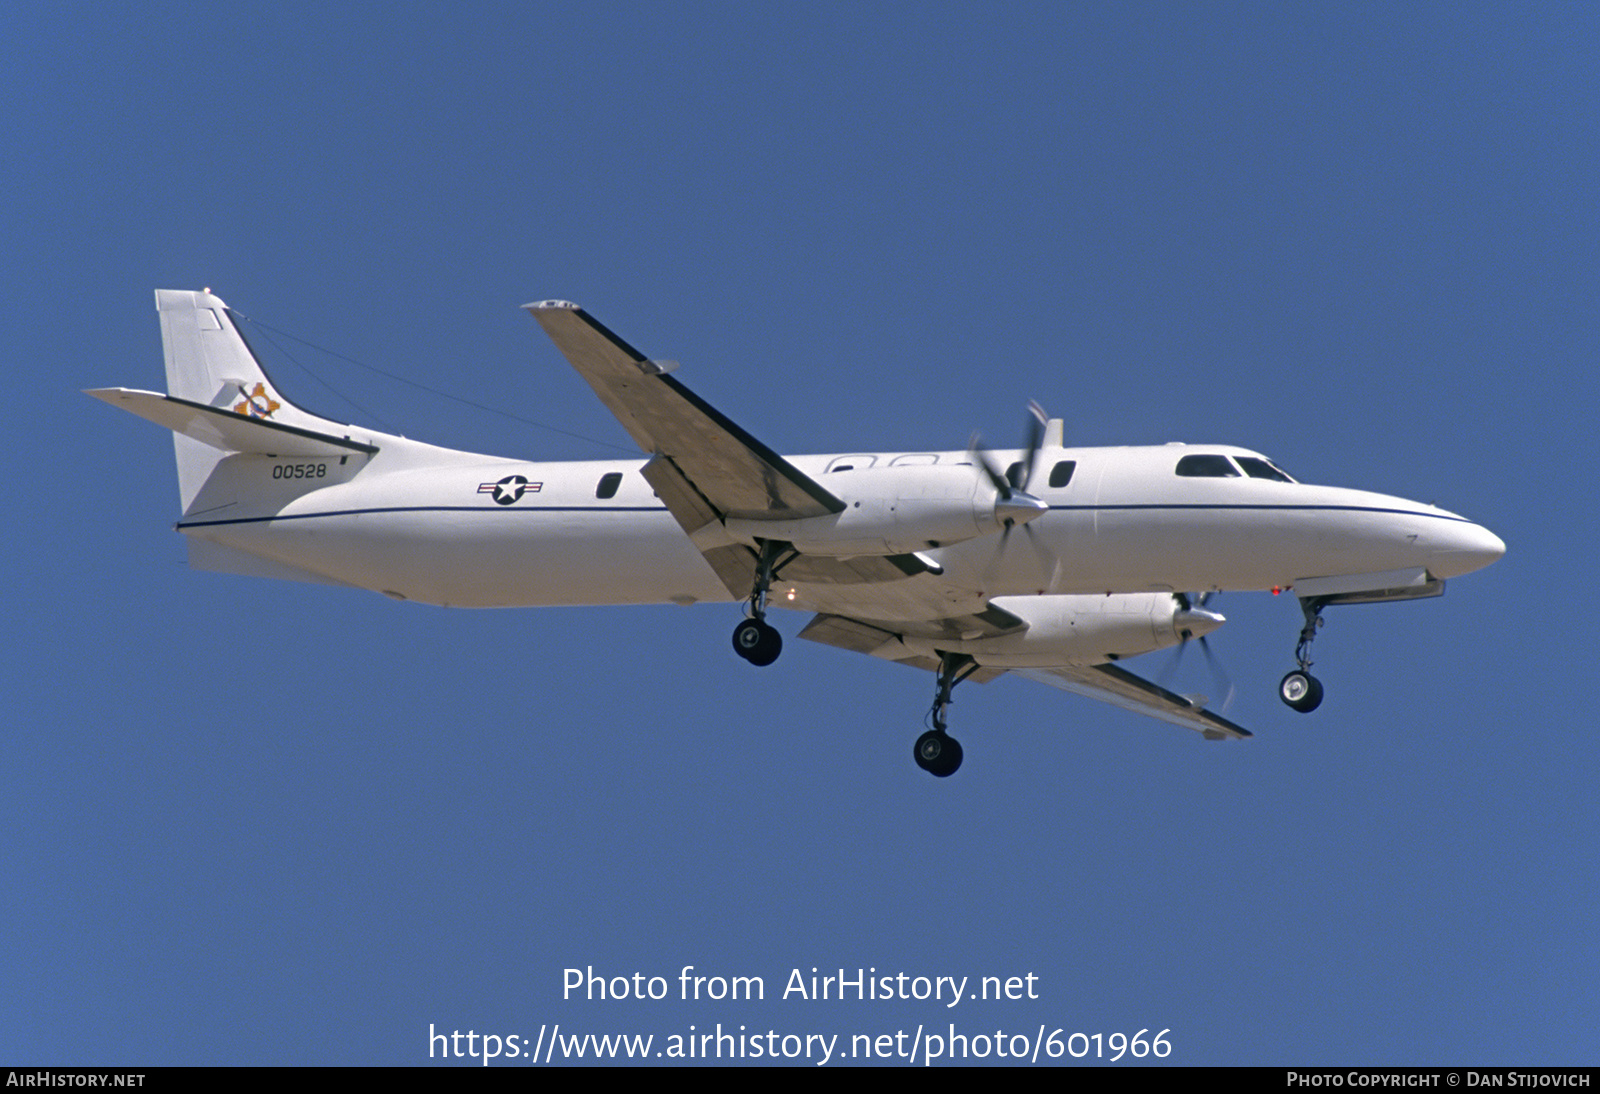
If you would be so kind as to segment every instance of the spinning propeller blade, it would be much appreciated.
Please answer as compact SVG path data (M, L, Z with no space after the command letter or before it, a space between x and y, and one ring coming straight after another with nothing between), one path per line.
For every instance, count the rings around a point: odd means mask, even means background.
M1037 402L1030 401L1026 444L1022 459L1002 473L982 445L980 436L973 434L968 451L996 491L995 517L1002 526L1000 541L986 578L992 583L1006 551L1011 533L1019 524L1023 528L1049 580L1057 563L1044 549L1028 523L1048 511L1048 505L1027 490L1044 436L1046 415Z
M1225 694L1222 702L1215 709L1223 712L1230 706L1235 694L1235 688L1230 676L1210 647L1208 633L1225 621L1219 613L1207 609L1207 605L1216 594L1213 590L1200 595L1180 592L1172 594L1177 607L1173 622L1182 637L1169 664L1161 674L1163 679L1168 679L1178 670L1185 650L1191 641L1197 640L1210 669L1214 685Z

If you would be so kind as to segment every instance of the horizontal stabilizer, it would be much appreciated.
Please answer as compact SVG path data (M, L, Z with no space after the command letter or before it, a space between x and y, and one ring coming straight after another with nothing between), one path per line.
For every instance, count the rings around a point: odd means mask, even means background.
M92 396L224 452L252 453L288 456L341 456L356 452L371 455L379 450L373 445L298 427L255 418L165 394L117 388L86 390Z

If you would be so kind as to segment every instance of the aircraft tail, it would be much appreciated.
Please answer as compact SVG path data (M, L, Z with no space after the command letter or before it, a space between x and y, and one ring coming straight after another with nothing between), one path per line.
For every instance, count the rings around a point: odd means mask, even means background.
M350 441L351 427L317 416L290 403L278 390L263 369L224 302L207 291L157 290L155 296L162 329L168 395L109 388L89 393L173 429L181 499L186 512L219 463L233 452L318 455L377 451L373 446Z
M325 432L344 427L293 405L276 390L240 330L236 319L223 301L208 291L157 290L155 295L161 323L169 394L189 401L225 409L254 418Z

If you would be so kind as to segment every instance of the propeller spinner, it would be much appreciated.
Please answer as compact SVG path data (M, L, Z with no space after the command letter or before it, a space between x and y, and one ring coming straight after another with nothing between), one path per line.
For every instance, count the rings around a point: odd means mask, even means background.
M1003 475L982 446L978 436L974 434L968 450L996 491L995 518L1007 532L1016 525L1023 525L1047 512L1050 506L1027 491L1044 433L1046 412L1035 402L1030 402L1027 441L1023 459Z

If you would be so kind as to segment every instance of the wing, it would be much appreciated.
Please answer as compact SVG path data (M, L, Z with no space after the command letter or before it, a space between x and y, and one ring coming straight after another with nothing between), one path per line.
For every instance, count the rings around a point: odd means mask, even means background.
M1252 737L1250 731L1204 708L1201 704L1163 688L1110 663L1093 666L1011 670L1020 676L1105 702L1199 732L1208 740L1245 739Z
M968 678L985 683L1009 671L1017 675L1092 698L1200 732L1207 740L1246 739L1253 734L1199 704L1110 663L1093 666L1065 666L1043 669L1006 669L982 665ZM907 623L857 620L836 615L817 615L799 634L803 638L935 671L940 667L935 659L907 650L900 638L908 634L935 639L980 633L986 636L1009 633L1024 625L1017 617L992 605L988 611L965 617Z
M557 346L645 452L665 456L722 515L756 519L773 516L796 518L841 512L845 503L666 374L674 365L648 360L579 307L566 302L548 301L525 305Z
M798 637L938 672L938 659L908 649L901 640L905 635L937 640L964 636L991 637L1015 632L1025 627L1024 620L992 604L986 611L963 616L917 621L880 621L855 619L833 614L818 614L801 631ZM986 683L1003 674L1005 670L981 666L967 678Z
M561 300L524 305L560 350L651 459L642 474L730 591L741 598L749 593L756 575L757 559L751 548L730 543L720 529L723 518L794 519L840 513L845 503L667 374L676 364L649 360L576 305ZM857 584L896 581L932 570L927 561L914 555L841 559L793 555L779 569L780 576L796 581L826 584Z

